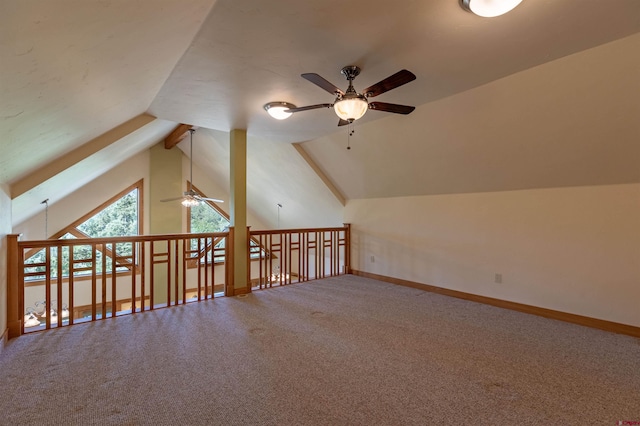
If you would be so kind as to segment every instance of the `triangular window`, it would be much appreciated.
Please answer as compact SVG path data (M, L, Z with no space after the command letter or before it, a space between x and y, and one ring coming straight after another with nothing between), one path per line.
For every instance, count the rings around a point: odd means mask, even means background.
M196 206L188 208L187 217L187 233L206 233L225 232L230 225L229 215L214 202L207 199ZM258 258L260 254L260 249L257 241L253 239L250 241L251 248L250 258ZM204 193L191 184L191 189L204 198L208 198ZM215 249L224 248L224 240L214 242ZM196 250L197 240L192 240L192 250ZM216 255L216 262L223 261L223 259ZM209 250L208 261L210 262L211 255ZM188 181L186 186L189 187Z
M88 213L49 237L49 239L67 239L113 237L140 235L142 228L142 193L143 181L141 180L122 191ZM46 267L46 249L35 249L25 254L25 264L34 266L24 271L33 274L26 278L31 281L43 280ZM128 243L116 244L116 272L129 272L132 268L132 244ZM80 269L84 266L90 267L92 263L83 260L91 259L91 246L74 246L73 256L74 260L74 268ZM114 255L110 246L104 247L98 244L96 256L96 271L102 274L102 256L107 255L106 263L107 271L112 271L112 260ZM61 253L63 277L68 277L70 264L69 247L62 247ZM51 278L56 278L58 273L58 251L50 248ZM74 276L86 275L89 271L75 271ZM40 271L44 275L37 275Z

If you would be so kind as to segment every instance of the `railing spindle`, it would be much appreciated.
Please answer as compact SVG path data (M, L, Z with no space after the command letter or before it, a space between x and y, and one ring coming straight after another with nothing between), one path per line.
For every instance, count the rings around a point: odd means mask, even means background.
M156 268L166 268L167 277L166 306L188 303L187 293L196 289L198 301L214 298L217 278L216 267L224 267L224 283L225 295L233 295L232 269L233 228L229 232L204 234L184 234L99 238L73 238L57 240L27 241L16 241L18 249L12 259L17 291L20 300L14 303L20 315L13 329L24 334L25 305L30 306L42 299L25 301L25 282L30 287L44 286L44 306L38 305L37 311L43 313L41 326L26 329L33 331L77 323L83 316L90 320L118 317L124 303L130 302L132 314L146 310L146 299L150 301L148 310L155 309ZM248 254L247 259L235 259L254 266L252 277L259 289L272 288L274 284L283 285L347 273L350 269L349 226L343 228L301 229L265 231L249 231ZM191 241L195 237L198 251L191 250ZM33 253L39 253L40 259L27 260ZM130 285L122 274L130 274ZM57 323L53 322L52 313L58 315ZM62 317L66 312L68 302L68 321ZM120 244L122 255L117 253ZM158 249L166 246L166 252ZM37 293L30 289L29 295ZM122 293L123 285L128 288ZM107 312L110 305L111 315Z
M102 250L102 261L101 284L102 284L101 289L101 303L102 307L101 312L101 317L106 319L107 315L107 266L106 245L103 245L104 250ZM115 255L112 261L112 265L115 261Z
M111 274L111 318L115 317L117 309L116 303L117 299L116 295L117 283L116 279L117 277L117 260L116 262L117 245L114 241L111 244L112 259ZM136 264L134 259L132 256L131 262L131 266L132 276L135 277L135 266Z
M69 249L69 326L74 324L75 315L74 292L75 294L74 281L74 270L73 272L74 266L73 262L74 256L74 246L70 244Z
M51 269L50 248L46 248L45 251L45 289L45 295L44 312L46 325L45 329L50 329L51 325L50 305L51 301Z
M57 293L56 297L57 299L57 305L56 307L58 316L57 318L58 320L57 327L62 327L63 323L62 311L62 300L63 296L62 289L62 270L63 272L62 263L62 246L56 247L57 253L57 275L56 279Z
M141 312L145 311L146 289L145 287L146 283L146 264L147 266L146 257L146 247L149 243L146 241L139 241L141 242L132 243L132 259L139 258L140 278L141 298L143 302L141 306ZM135 290L136 285L135 276L132 276L132 286ZM152 299L150 295L150 305L151 305ZM140 250L136 250L137 247ZM153 244L152 242L149 244Z

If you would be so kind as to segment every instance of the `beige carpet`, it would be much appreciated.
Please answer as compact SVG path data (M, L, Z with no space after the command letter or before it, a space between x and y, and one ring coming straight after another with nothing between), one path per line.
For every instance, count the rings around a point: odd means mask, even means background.
M78 424L159 425L523 425L609 425L640 420L640 340L632 338L353 276L344 276L256 292L244 298L225 298L28 335L12 340L0 357L0 425L74 425Z

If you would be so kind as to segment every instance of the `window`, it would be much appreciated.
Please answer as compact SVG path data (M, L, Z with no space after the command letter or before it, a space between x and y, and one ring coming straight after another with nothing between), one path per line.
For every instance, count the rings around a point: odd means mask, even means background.
M189 207L187 214L187 232L192 233L207 233L224 232L230 225L230 220L228 215L215 203L207 200L194 207ZM258 258L260 254L260 249L257 242L252 239L250 243L251 247L250 258ZM215 241L214 248L224 248L224 240ZM205 194L191 184L191 189L201 196L207 198ZM192 240L191 246L192 250L197 250L197 240ZM209 254L207 260L210 263L211 252L207 246ZM186 186L189 187L189 181Z
M112 237L140 235L142 228L142 179L116 195L84 216L52 235L49 239L67 239ZM102 274L102 257L106 255L106 271L113 271L113 258L117 260L115 267L116 272L127 272L132 270L132 243L121 243L113 245L97 246L96 261L96 270ZM89 271L76 271L74 269L91 268L91 245L79 245L73 247L73 256L74 276L80 276ZM26 272L45 272L46 248L25 253L25 264L34 264L34 267L27 269ZM68 246L61 249L62 277L68 276L70 263L70 252ZM51 269L51 277L56 279L58 272L58 251L51 249L50 255ZM29 280L38 280L45 279L44 275L29 276Z
M219 207L213 201L205 201L196 206L188 208L187 220L187 232L192 233L201 233L224 232L230 225L229 216ZM203 193L194 186L191 186L192 190L201 196L206 197Z

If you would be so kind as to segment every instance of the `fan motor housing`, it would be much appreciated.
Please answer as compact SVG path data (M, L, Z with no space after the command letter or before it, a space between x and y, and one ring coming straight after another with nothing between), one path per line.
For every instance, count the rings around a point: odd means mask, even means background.
M356 66L350 65L351 66L346 66L342 68L341 72L347 79L347 80L351 81L360 74L361 69L360 68Z

